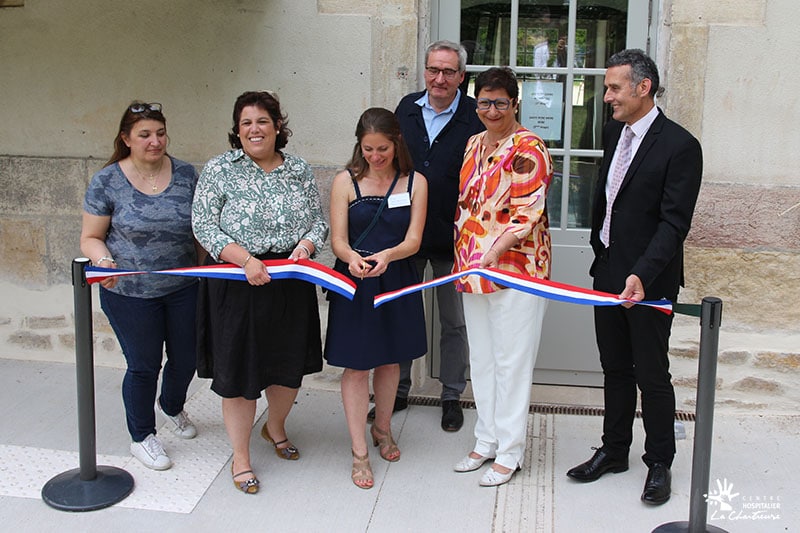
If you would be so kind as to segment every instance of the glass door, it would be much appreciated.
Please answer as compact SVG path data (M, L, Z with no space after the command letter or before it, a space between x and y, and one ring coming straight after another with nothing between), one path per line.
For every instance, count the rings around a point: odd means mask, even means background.
M435 25L432 32L434 39L448 39L461 42L468 51L468 72L461 90L474 97L473 81L475 74L493 66L511 66L520 81L519 121L546 141L554 160L555 172L547 200L553 241L553 280L583 287L592 287L588 271L593 256L589 243L591 204L602 155L601 132L610 115L610 109L603 103L605 60L619 50L635 47L647 50L654 0L440 0L433 3ZM593 314L591 307L549 302L534 380L538 383L582 385L602 385L602 376L594 338Z

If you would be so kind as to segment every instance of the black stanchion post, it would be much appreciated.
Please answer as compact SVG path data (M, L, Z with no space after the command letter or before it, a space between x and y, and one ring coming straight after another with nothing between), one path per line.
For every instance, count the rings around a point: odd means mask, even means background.
M80 468L61 473L48 481L42 489L42 499L49 505L60 510L73 511L89 511L107 507L122 500L130 494L134 485L132 476L124 470L114 467L96 465L95 415L92 316L91 289L85 278L85 269L90 261L86 258L76 258L72 264L72 276L74 303L79 445L79 460Z
M702 533L727 533L724 529L707 524L707 502L705 498L709 487L710 462L713 432L713 418L719 338L719 331L721 324L722 300L715 297L707 297L702 300L701 311L701 329L698 371L696 416L695 425L690 496L690 521L673 522L661 524L652 533L671 533L675 532Z
M74 300L76 368L80 480L85 481L95 480L97 471L96 458L96 432L93 347L92 298L90 285L86 282L84 268L89 264L79 260L74 260L72 273Z

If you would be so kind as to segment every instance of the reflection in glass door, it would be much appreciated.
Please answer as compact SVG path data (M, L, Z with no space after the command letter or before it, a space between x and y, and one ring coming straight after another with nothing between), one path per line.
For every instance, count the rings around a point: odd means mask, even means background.
M553 280L591 288L588 272L592 256L589 240L591 201L602 155L601 131L611 114L603 102L605 61L613 53L628 47L647 48L651 1L628 0L438 0L438 26L433 33L437 38L460 41L468 51L468 72L461 90L474 97L472 82L476 74L491 66L510 66L517 74L520 84L519 122L545 139L554 159L555 173L547 201L553 239ZM600 385L602 379L595 343L591 308L551 302L548 308L534 381L541 383Z

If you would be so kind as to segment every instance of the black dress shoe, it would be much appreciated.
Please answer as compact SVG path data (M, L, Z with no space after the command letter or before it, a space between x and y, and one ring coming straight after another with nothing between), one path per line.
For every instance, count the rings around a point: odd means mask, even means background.
M653 505L660 505L666 502L670 499L671 491L671 471L664 463L654 463L649 469L641 499L645 503Z
M464 418L462 409L458 400L445 400L441 402L442 406L442 413L441 426L444 431L453 432L459 431L463 425Z
M623 458L612 457L601 448L597 450L591 459L571 469L567 472L567 476L581 482L589 482L594 481L601 477L606 472L618 473L623 472L628 470L628 461L627 457Z
M408 399L406 398L397 397L396 396L392 413L404 410L408 407ZM375 419L375 406L368 413L367 420L371 422Z

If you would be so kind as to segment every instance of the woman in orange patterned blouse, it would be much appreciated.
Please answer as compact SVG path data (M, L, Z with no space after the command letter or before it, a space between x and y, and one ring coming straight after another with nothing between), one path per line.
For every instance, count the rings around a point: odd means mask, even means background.
M454 272L476 267L496 269L546 279L550 272L551 246L545 202L553 171L551 157L542 139L519 124L515 117L519 102L517 79L509 68L490 68L475 79L475 93L478 105L477 113L487 129L471 138L467 145L460 177L460 195L455 218L456 239ZM506 483L522 465L526 441L526 430L532 378L546 303L542 298L498 285L477 276L464 276L457 281L457 289L462 292L470 349L471 380L478 416L474 432L476 443L472 451L454 466L457 472L475 471L487 460L494 459L493 465L484 471L479 485L494 486Z

